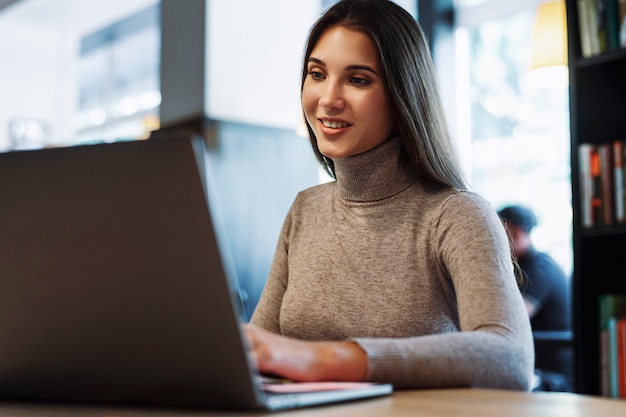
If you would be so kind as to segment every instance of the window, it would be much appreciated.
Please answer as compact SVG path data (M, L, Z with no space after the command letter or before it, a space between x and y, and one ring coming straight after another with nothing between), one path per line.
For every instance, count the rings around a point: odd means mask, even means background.
M78 62L78 107L74 125L75 133L74 143L148 138L149 132L159 127L159 107L160 103L159 78L160 56L160 7L156 4L132 14L112 24L99 29L81 38Z
M0 54L3 58L0 75L0 151L68 145L96 140L138 139L158 125L159 79L159 41L158 0L91 0L87 2L76 2L64 0L19 0L0 8Z
M456 90L456 136L462 144L463 154L473 189L487 199L497 209L506 204L519 203L532 207L538 216L539 225L532 234L536 247L551 254L569 275L572 269L570 151L568 90L565 82L540 85L528 77L532 32L538 0L507 2L495 0L464 0L458 2L458 25L456 29L457 70L460 81Z

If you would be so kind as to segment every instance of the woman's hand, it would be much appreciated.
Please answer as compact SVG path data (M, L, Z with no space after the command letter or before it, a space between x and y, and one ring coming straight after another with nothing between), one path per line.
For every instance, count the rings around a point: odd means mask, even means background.
M367 373L367 355L358 344L349 341L343 342L315 342L303 341L278 335L253 325L244 324L243 329L256 360L260 372L272 374L296 381L363 381Z

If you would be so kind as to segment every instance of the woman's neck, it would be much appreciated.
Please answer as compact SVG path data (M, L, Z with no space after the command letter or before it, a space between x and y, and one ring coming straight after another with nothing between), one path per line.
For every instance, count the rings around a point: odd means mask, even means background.
M360 202L381 200L397 194L409 187L417 180L417 176L409 161L401 152L402 144L399 136L394 136L371 150L360 154L343 158L333 159L338 188L341 198L348 201L360 201Z

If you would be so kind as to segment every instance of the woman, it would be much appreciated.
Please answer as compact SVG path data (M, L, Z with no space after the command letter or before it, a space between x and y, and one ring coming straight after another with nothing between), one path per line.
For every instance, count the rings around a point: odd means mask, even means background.
M266 286L247 331L260 371L300 381L334 380L391 382L398 388L473 386L529 390L533 367L533 347L529 322L515 279L506 234L496 213L486 201L466 189L443 113L430 53L419 25L404 9L387 0L343 0L331 7L312 27L305 52L302 76L301 100L313 150L322 165L336 181L307 189L297 196L285 220Z

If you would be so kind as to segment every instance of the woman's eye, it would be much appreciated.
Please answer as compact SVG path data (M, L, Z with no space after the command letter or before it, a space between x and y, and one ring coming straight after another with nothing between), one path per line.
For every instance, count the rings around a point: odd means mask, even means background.
M369 84L369 81L366 79L358 77L353 77L350 79L350 83L359 86L361 86Z
M324 79L324 75L318 71L316 71L312 70L314 71L309 71L309 75L314 79L316 80L320 80Z

